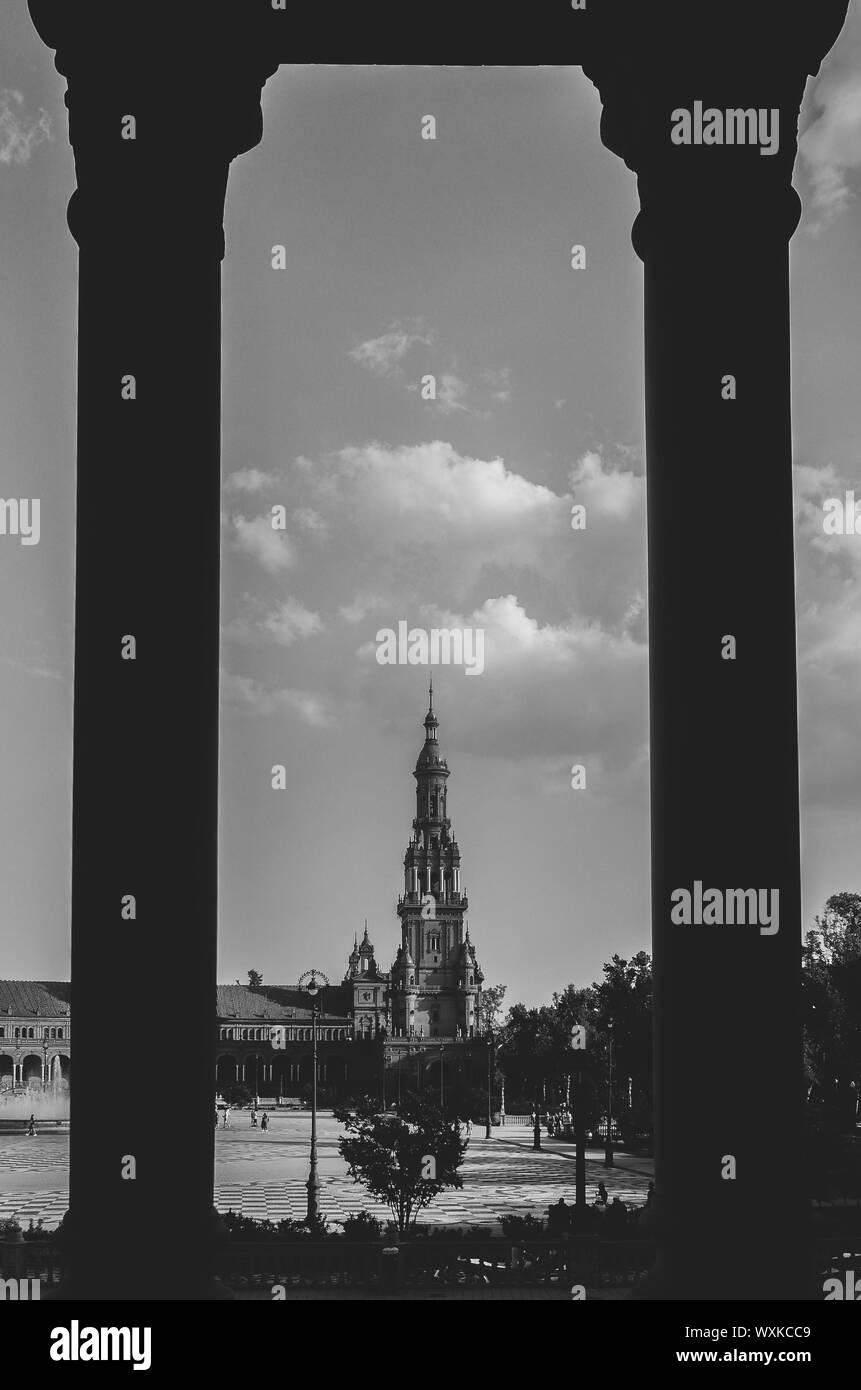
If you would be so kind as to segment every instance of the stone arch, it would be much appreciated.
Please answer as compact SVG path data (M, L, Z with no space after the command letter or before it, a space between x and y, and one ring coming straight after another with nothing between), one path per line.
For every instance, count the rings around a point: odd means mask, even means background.
M216 1084L219 1090L223 1090L227 1086L235 1084L238 1076L238 1066L236 1057L231 1054L220 1054L216 1062Z
M245 1073L245 1083L254 1091L259 1092L265 1081L266 1060L262 1053L256 1051L244 1059Z
M42 1079L43 1059L35 1054L29 1053L22 1058L21 1067L21 1075L22 1083L25 1087L29 1088L36 1084L41 1085Z

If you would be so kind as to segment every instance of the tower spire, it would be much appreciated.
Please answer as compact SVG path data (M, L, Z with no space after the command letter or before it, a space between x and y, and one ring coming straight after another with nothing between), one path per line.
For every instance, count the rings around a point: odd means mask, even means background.
M433 715L433 684L432 673L431 671L429 683L429 713Z

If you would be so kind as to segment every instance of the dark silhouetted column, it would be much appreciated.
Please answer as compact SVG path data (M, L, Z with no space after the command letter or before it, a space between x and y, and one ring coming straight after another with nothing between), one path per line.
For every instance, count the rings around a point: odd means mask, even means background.
M654 1296L686 1298L794 1298L807 1292L801 1110L799 829L791 433L788 246L801 206L791 186L798 110L807 73L815 72L845 17L846 2L762 3L611 5L597 19L613 18L584 67L603 97L602 139L637 173L641 207L632 238L645 267L645 313L655 1065L656 1194L661 1258L650 1288ZM673 112L706 108L779 110L779 149L761 155L759 145L673 144ZM686 888L696 906L697 883L726 897L731 889L779 890L779 928L671 921L672 894Z
M67 99L78 186L69 206L69 225L80 247L72 918L72 1017L75 1045L71 1132L70 1295L91 1298L186 1298L206 1295L212 1216L216 948L220 485L220 272L223 204L230 159L261 138L260 91L269 70L254 52L252 25L226 26L201 53L189 18L158 5L123 11L63 1L31 0L31 16L70 85Z

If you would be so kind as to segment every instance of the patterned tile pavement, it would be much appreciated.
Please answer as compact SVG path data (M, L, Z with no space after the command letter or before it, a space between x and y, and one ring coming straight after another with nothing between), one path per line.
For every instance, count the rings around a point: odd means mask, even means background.
M439 1194L426 1218L430 1224L451 1225L481 1224L497 1228L500 1214L529 1213L543 1218L551 1201L574 1202L574 1163L571 1148L533 1153L526 1135L492 1139L472 1138L462 1169L464 1189ZM271 1143L257 1134L247 1140L234 1132L225 1142L219 1137L214 1204L223 1212L230 1210L260 1219L300 1218L306 1212L307 1138L277 1138ZM41 1220L47 1229L57 1224L68 1206L68 1134L33 1138L0 1136L0 1217L14 1216L20 1221ZM388 1209L372 1201L361 1186L352 1182L343 1171L328 1174L326 1167L341 1167L335 1138L320 1141L320 1209L333 1224L361 1210L387 1219ZM651 1176L650 1165L607 1170L598 1159L587 1161L587 1200L593 1200L599 1180L604 1180L611 1198L618 1195L627 1204L642 1205ZM56 1172L57 1186L40 1191L44 1177L29 1190L3 1190L6 1174L18 1174L17 1188L29 1174L40 1175ZM237 1178L232 1166L258 1168L254 1176Z

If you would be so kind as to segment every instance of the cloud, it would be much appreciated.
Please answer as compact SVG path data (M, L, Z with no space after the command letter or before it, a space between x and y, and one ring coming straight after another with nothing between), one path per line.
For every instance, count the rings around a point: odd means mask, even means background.
M569 479L576 501L585 505L587 510L587 526L590 512L599 517L609 517L621 520L627 519L636 511L642 509L645 497L644 478L636 474L629 468L614 468L608 464L601 453L593 450L585 453L570 470Z
M511 398L511 370L508 366L500 369L487 369L482 376L482 380L489 389L493 400L499 403L508 403Z
M508 402L511 397L510 368L489 369L481 373L476 381L471 382L460 375L455 362L451 367L436 377L436 394L433 400L423 400L423 404L430 410L435 410L445 417L461 412L469 414L480 420L491 419L491 407ZM407 384L408 391L417 393L422 389L419 381Z
M269 691L260 682L248 677L222 670L221 681L221 699L224 707L235 712L258 716L269 716L275 714L292 714L302 723L311 727L322 728L331 726L335 721L328 697L317 693L285 688Z
M861 726L858 719L858 691L861 686L861 535L829 536L823 532L823 502L830 497L842 497L855 484L840 477L832 464L821 468L803 464L794 469L796 524L796 554L801 776L804 800L813 805L844 806L857 801L857 789L861 780ZM861 489L855 486L856 496L861 497Z
M449 565L475 573L489 563L541 566L546 558L545 547L551 535L562 536L568 525L568 503L546 486L532 482L506 466L502 459L481 460L458 453L451 445L438 440L430 443L392 448L380 443L346 448L320 462L314 472L318 505L327 513L344 519L360 542L379 555L403 553L417 563L417 549L444 552Z
M437 384L436 406L443 415L450 415L458 411L464 411L468 410L465 400L468 390L467 384L453 372L447 372L442 374Z
M459 451L438 438L426 443L394 447L378 442L346 448L304 465L295 485L329 524L352 589L341 597L343 618L358 622L368 613L434 596L438 603L459 607L478 583L523 590L524 574L564 611L570 604L608 628L621 630L635 595L645 593L645 482L632 463L589 451L570 471L575 497L588 507L587 531L571 531L572 494L529 479L523 470L500 458L479 459ZM353 606L363 595L374 595L374 608Z
M366 340L349 350L350 358L377 375L386 376L398 372L407 353L417 344L432 345L434 336L425 328L419 319L408 325L395 322L379 337Z
M359 594L348 604L340 607L339 612L344 621L352 625L360 622L371 613L385 607L387 602L382 596L370 594Z
M442 702L458 706L451 727L456 729L456 746L480 755L543 762L562 774L574 761L602 760L602 765L617 776L642 767L648 726L647 648L624 633L614 633L575 614L562 623L539 622L513 592L492 597L465 615L426 605L411 615L411 626L484 629L485 635L485 666L483 674L467 679L459 667L434 667L434 685ZM364 665L382 674L372 683L375 706L391 701L392 719L399 718L403 705L401 682L392 674L401 670L415 677L415 668L377 667L375 641L363 644L357 655Z
M292 567L296 562L295 545L284 532L273 530L270 517L264 515L248 520L242 514L231 518L234 548L251 556L259 562L268 573L275 574Z
M274 485L275 481L274 476L254 468L244 468L231 473L223 482L223 491L229 495L240 493L256 494Z
M319 634L325 630L322 619L293 598L288 598L272 608L260 599L245 595L240 613L224 627L224 635L242 641L269 641L282 646L287 646L298 640Z
M799 139L799 151L812 191L811 207L806 222L808 230L815 235L827 227L855 197L851 184L852 173L861 167L861 8L856 0L851 6L840 37L823 65L821 74L805 101L804 112L815 112Z
M292 517L297 526L306 533L321 539L327 539L329 532L328 522L313 508L305 507L296 510L292 513Z
M2 660L9 666L35 678L61 681L65 678L61 673L51 668L48 663L40 658L36 658L32 660L20 660L4 656Z
M22 92L4 88L0 93L0 164L28 164L34 148L44 140L52 140L51 120L47 112L41 108L35 120L28 116Z

